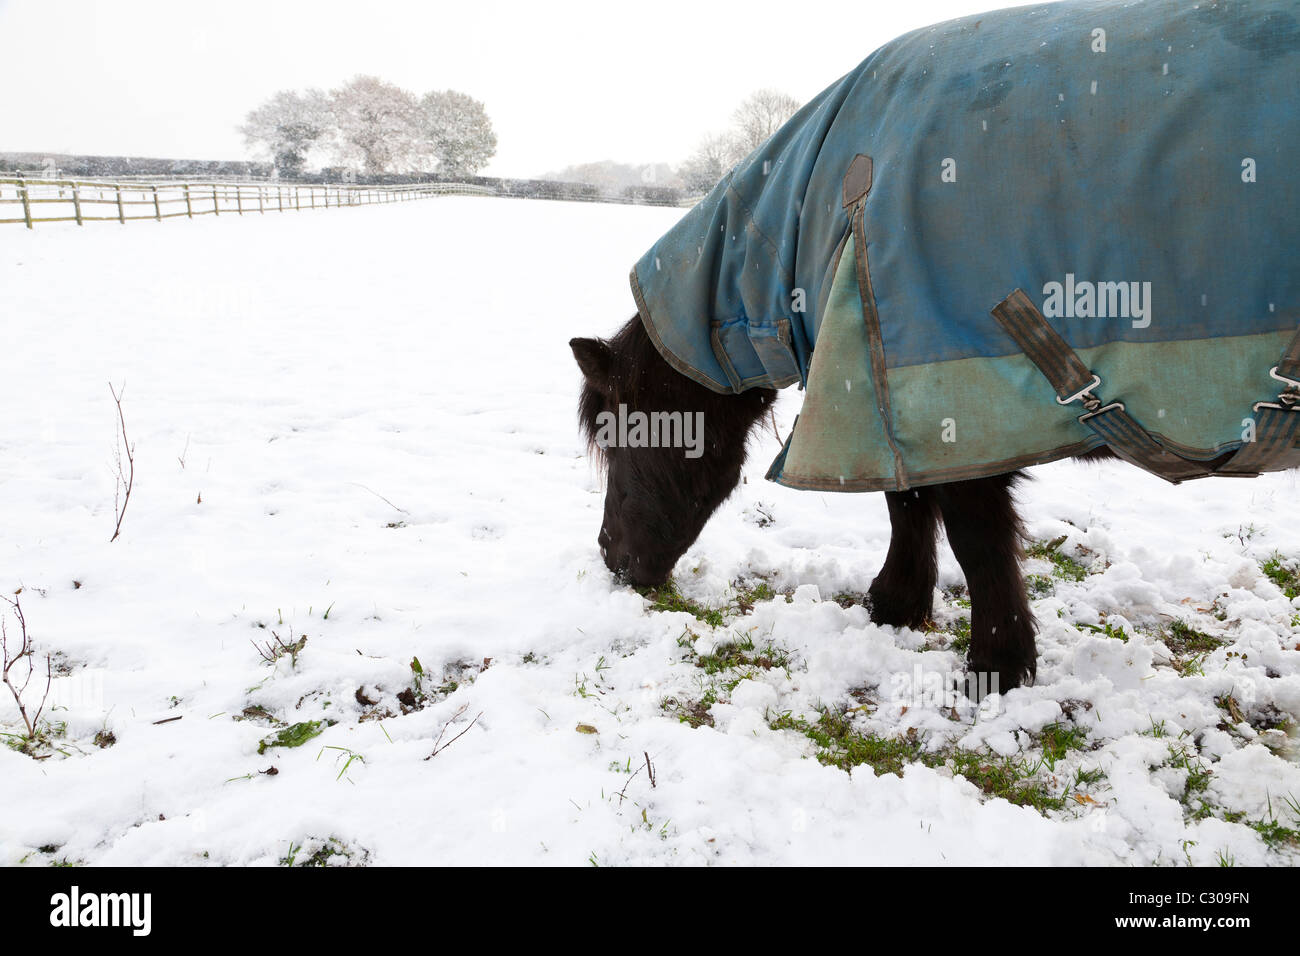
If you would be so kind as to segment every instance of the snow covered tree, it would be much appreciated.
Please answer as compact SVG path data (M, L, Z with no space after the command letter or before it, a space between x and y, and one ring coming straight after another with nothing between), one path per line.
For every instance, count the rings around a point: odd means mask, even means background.
M301 174L312 148L325 145L329 139L334 123L327 96L323 91L311 89L301 93L293 91L279 91L269 100L249 113L240 129L249 148L269 154L278 172L287 175Z
M737 109L734 115L734 130L739 140L743 155L750 153L764 142L800 108L801 103L786 94L772 89L762 89L750 95Z
M342 87L332 91L330 103L338 132L338 158L341 163L359 166L371 174L410 169L419 152L420 112L418 101L411 93L373 76L359 75Z
M739 138L732 133L707 136L699 145L691 156L678 168L677 173L688 193L697 194L708 192L747 152L741 147Z
M779 91L764 89L752 94L735 110L731 129L725 133L707 136L677 171L687 192L695 194L707 192L735 165L760 146L801 107L797 100Z
M428 159L437 160L437 173L453 176L473 176L495 155L497 139L483 104L468 95L452 90L429 92L420 100L421 151Z

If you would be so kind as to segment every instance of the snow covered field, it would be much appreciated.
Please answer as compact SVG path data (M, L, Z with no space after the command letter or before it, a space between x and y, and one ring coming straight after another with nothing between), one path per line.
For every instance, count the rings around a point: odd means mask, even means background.
M596 550L602 491L577 434L570 336L611 332L634 311L625 278L630 264L682 211L459 197L389 206L165 223L0 229L0 408L0 589L19 595L38 653L56 655L50 726L25 754L17 709L1 687L0 716L0 863L179 864L371 863L1281 864L1295 862L1300 806L1300 603L1278 588L1300 556L1300 504L1296 473L1171 486L1122 466L1048 465L1020 493L1039 557L1030 560L1040 628L1038 680L978 713L966 700L933 700L914 677L959 669L963 617L960 570L944 545L933 632L883 630L834 598L865 591L889 543L884 497L790 492L761 480L779 445L770 432L754 442L746 480L675 569L684 611L663 610L611 580ZM121 385L137 475L121 537L113 544L115 410L108 382ZM268 665L258 652L274 635L303 648ZM786 435L800 396L788 391L776 417Z

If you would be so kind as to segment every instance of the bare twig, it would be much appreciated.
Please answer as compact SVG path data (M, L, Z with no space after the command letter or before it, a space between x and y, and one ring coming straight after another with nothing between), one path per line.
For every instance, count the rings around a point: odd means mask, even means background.
M770 419L772 430L779 443L784 447L784 441L781 436L776 421L774 407L769 406Z
M405 509L398 506L382 495L365 485L358 482L352 482L352 484L365 490L386 503L400 513L410 516L410 512Z
M273 641L267 641L264 645L260 645L255 641L250 641L266 663L274 665L278 659L286 655L290 657L292 667L296 667L297 657L307 643L307 635L303 635L296 641L287 642L280 637L276 631L272 630Z
M443 745L442 740L449 726L464 714L467 709L468 705L462 705L444 724L435 742L433 751L425 758L426 761L431 759L449 747L472 728L483 713L479 712L467 726Z
M115 484L115 507L116 525L110 544L119 537L122 523L133 487L134 475L134 447L128 439L122 405L125 383L120 390L116 390L110 381L109 386L117 408L119 418L121 437L121 447L115 446L116 479ZM126 450L127 466L124 471L122 463L122 449Z
M616 795L620 801L626 799L626 792L631 783L640 773L643 769L648 771L649 779L652 789L656 787L656 781L654 769L648 753L643 751L645 760L644 764L631 774L621 791Z
M7 629L4 618L0 618L0 657L3 661L3 681L13 696L26 729L29 740L35 738L37 725L48 698L52 682L52 669L50 657L46 654L47 680L41 702L29 717L22 695L26 690L35 669L32 660L34 652L19 597L21 588L12 599L5 597L5 602L9 605L19 624L20 634L20 645L16 654L11 658L9 649ZM15 685L10 672L16 664L26 659L28 671L20 687Z

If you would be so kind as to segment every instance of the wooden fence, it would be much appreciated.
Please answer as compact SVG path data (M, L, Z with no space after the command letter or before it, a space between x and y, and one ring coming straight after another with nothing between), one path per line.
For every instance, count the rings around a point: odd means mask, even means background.
M237 215L398 202L447 195L494 195L494 190L475 185L451 183L417 184L400 186L169 181L144 182L88 180L36 179L0 177L0 224L24 223L30 229L37 223L114 221L155 220L206 215Z

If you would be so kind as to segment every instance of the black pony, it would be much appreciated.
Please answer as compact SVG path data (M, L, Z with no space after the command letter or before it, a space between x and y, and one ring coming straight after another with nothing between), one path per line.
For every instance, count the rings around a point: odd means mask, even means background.
M585 378L578 417L593 451L601 457L607 473L607 490L598 542L606 566L623 581L636 586L658 586L667 580L676 562L698 536L710 516L738 485L748 438L777 397L774 389L757 388L734 395L717 394L673 370L654 346L638 314L611 339L574 338L569 343ZM919 628L929 619L936 576L936 537L941 521L968 583L972 610L969 672L980 677L977 685L1005 691L1032 681L1036 670L1035 627L1020 569L1023 531L1011 492L1024 473L1019 472L885 493L893 533L885 562L868 590L868 606L874 623ZM601 414L616 415L621 405L626 412L703 413L703 455L689 458L679 448L612 445L603 448L596 442ZM1092 460L1114 457L1103 448L1082 457Z
M635 262L630 279L638 314L610 340L575 338L570 344L586 381L580 404L581 425L608 468L608 487L599 542L609 569L633 585L659 585L739 480L748 438L782 387L800 381L807 387L803 417L768 476L790 487L884 491L893 533L884 566L867 591L874 622L919 628L930 613L941 522L970 587L973 618L967 687L1010 690L1035 677L1035 629L1019 568L1023 531L1011 496L1025 466L1065 458L1118 458L1175 483L1211 475L1249 476L1300 467L1300 225L1294 176L1270 175L1244 149L1291 156L1300 148L1299 59L1291 0L1249 0L1212 6L1152 0L1106 7L1106 29L1097 28L1097 3L1068 2L998 11L913 32L883 46L789 119ZM951 410L984 427L962 444L932 432ZM685 447L656 433L654 422L691 436ZM1133 39L1105 53L1104 33ZM1171 73L1168 50L1192 50Z

